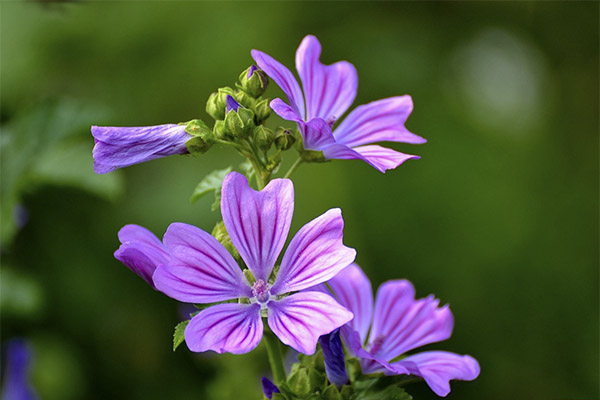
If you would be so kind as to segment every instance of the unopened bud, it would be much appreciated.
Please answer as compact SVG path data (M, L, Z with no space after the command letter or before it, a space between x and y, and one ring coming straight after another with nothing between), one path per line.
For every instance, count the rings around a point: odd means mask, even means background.
M269 117L271 113L271 109L269 105L269 99L264 99L257 102L256 102L255 106L255 110L256 118L259 123Z
M293 145L295 141L294 137L289 130L281 128L276 131L275 136L275 145L278 149L282 150L286 150L290 149Z
M224 224L221 220L221 222L217 223L213 229L211 234L220 243L232 254L234 258L239 259L239 254L236 249L232 242L230 237L227 232Z
M223 120L226 114L227 98L228 95L233 96L234 94L234 90L228 86L223 88L219 88L216 93L211 94L207 102L206 109L207 113L216 120Z
M255 98L259 97L264 93L268 86L268 79L266 75L263 71L252 65L240 74L239 79L242 89L251 96Z
M269 129L261 125L255 127L253 133L254 140L259 149L263 151L267 151L272 146L274 139L274 133Z
M225 123L223 120L216 120L215 123L213 130L214 134L217 139L224 140L228 140L229 138Z
M195 156L203 154L212 146L212 143L207 141L203 138L199 136L194 136L189 140L185 143L188 150L190 154Z

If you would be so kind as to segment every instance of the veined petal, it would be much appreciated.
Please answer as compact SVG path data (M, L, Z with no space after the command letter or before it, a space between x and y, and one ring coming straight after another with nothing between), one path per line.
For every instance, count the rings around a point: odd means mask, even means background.
M281 299L268 302L268 323L270 328L281 341L300 352L309 355L315 352L318 339L321 335L326 334L343 325L352 319L352 313L340 305L329 295L318 292L300 292Z
M291 104L290 104L297 114L304 118L305 114L304 99L302 92L298 83L292 72L282 64L267 54L258 50L252 50L251 55L256 62L259 68L265 72L283 91L286 95Z
M164 237L164 241L173 258L167 265L162 265L157 268L153 276L153 280L156 288L172 298L188 303L209 303L223 301L241 297L252 297L251 289L241 270L231 255L214 237L198 228L184 223L174 223L169 226Z
M415 290L411 283L405 280L396 280L387 282L381 285L378 291L375 306L373 322L369 338L370 347L369 351L387 360L391 360L404 353L420 346L445 340L450 337L453 329L453 317L448 306L438 307L440 301L431 296L415 301ZM375 352L372 347L379 347Z
M140 127L112 127L92 126L91 131L96 143L93 150L94 166L95 171L100 174L109 172L117 168L123 167L174 154L184 154L188 152L185 144L191 137L185 130L185 126L174 124Z
M275 112L277 114L282 118L286 120L300 123L304 122L301 116L297 112L296 110L279 98L275 98L270 102L270 106Z
M223 181L221 196L221 211L226 229L241 257L257 279L261 279L266 282L286 240L289 230L294 208L294 192L292 182L288 179L274 179L262 190L258 192L250 188L246 177L236 172L230 172Z
M390 363L380 357L374 355L367 352L363 347L358 333L349 327L350 324L347 324L340 329L349 353L356 357L360 360L362 370L364 374L368 374L380 372L384 372L389 373L390 371L395 374L399 374L401 369L400 367L393 368Z
M404 142L404 143L421 144L426 142L426 140L412 133L406 129L404 125L413 108L412 98L408 95L404 95L375 101L358 107L351 112L340 124L335 130L334 135L337 142L352 147L383 141Z
M353 320L348 324L351 329L358 332L361 344L366 342L367 336L371 323L373 315L373 295L371 283L368 278L359 266L353 263L329 280L328 283L333 291L339 303L351 311L354 315Z
M334 144L326 147L322 150L326 158L331 159L358 159L366 162L384 174L386 170L394 169L409 159L419 159L419 156L404 154L391 149L375 145L370 145L351 148L341 144Z
M250 304L226 303L216 305L205 309L192 318L185 330L185 341L190 350L196 352L202 352L211 350L220 353L226 352L236 354L243 354L251 351L259 344L263 334L263 325L260 313L260 307L258 303Z
M339 329L337 329L332 332L324 335L319 338L319 343L322 348L326 373L329 381L337 386L338 388L347 383L348 379L345 366L345 358L343 346L340 337Z
M340 209L332 209L303 226L291 241L285 253L276 279L271 289L271 293L275 295L301 290L329 280L344 268L354 261L356 254L355 250L343 245L343 220Z
M123 227L118 234L119 239L122 244L114 254L115 258L120 261L154 288L155 288L152 278L153 273L159 265L168 263L170 258L170 254L160 240L151 232L145 228L138 225L131 224Z
M450 391L450 380L457 380L470 381L475 379L479 376L480 370L479 363L472 357L468 355L460 355L449 352L441 351L428 351L409 356L397 362L392 363L392 367L408 370L410 374L423 377L432 390L439 396L444 397L448 395Z
M341 117L355 99L358 85L357 71L353 65L345 61L337 62L331 65L324 65L319 60L321 52L321 45L315 36L308 35L302 41L296 53L296 68L301 78L304 90L307 110L305 120L309 121L314 118L319 117L325 119L333 118L337 119Z

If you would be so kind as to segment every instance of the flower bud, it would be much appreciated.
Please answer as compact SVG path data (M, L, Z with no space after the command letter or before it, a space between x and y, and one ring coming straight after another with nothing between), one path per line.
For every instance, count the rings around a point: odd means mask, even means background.
M215 123L213 130L214 134L216 138L222 140L226 140L230 139L225 124L226 123L222 120L216 120Z
M264 99L257 102L256 103L254 108L255 110L257 122L261 122L269 117L271 113L271 109L269 105L269 99Z
M219 88L217 92L211 94L207 102L206 110L209 115L216 120L222 120L225 118L226 110L226 104L227 96L229 95L234 96L234 91L229 87L225 87L223 88Z
M251 108L255 105L256 101L256 100L245 92L240 90L239 90L235 92L235 98L243 107L247 108Z
M259 149L266 152L270 148L273 143L274 139L274 133L269 129L261 125L255 127L253 133L254 140Z
M290 149L293 145L295 141L294 137L289 130L283 128L279 128L276 132L274 142L275 140L275 145L278 149L282 150L286 150Z
M265 73L254 65L252 65L247 69L240 74L239 79L242 88L246 93L255 98L259 97L264 93L267 88L268 84L268 79Z
M214 137L213 132L208 126L208 125L201 120L195 119L185 123L185 131L191 135L201 137L208 141L214 141Z
M200 155L206 152L212 146L212 142L209 142L200 136L194 136L189 140L185 143L188 150L191 155L195 156Z
M221 220L221 222L217 223L213 229L211 234L214 237L231 253L234 258L239 259L239 254L232 242L230 237L227 232L224 224Z

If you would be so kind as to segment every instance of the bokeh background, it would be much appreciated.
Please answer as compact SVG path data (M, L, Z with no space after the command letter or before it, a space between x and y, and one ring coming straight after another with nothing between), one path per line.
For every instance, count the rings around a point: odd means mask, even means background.
M423 156L383 175L359 161L304 165L295 173L296 207L292 232L332 206L344 209L345 243L358 249L358 260L376 285L391 278L410 278L421 297L433 292L453 309L456 324L452 340L429 347L471 354L481 362L482 374L474 383L454 382L450 399L598 399L598 242L599 6L597 2L334 3L264 2L127 2L35 3L15 1L1 3L2 239L1 302L3 343L15 336L27 338L34 352L32 382L43 399L260 399L259 377L268 373L264 347L244 356L193 354L184 347L171 351L172 327L184 317L177 303L154 290L113 258L119 228L129 222L144 225L161 237L170 222L182 221L210 230L219 218L208 197L192 205L188 199L196 183L213 169L239 165L242 159L229 149L215 148L201 158L174 156L97 177L92 170L90 125L137 126L207 118L203 104L214 89L231 84L251 62L250 49L259 48L292 67L296 46L308 32L320 38L326 64L345 58L358 68L360 84L355 105L394 95L412 94L416 107L406 126L430 141L422 146L390 145ZM423 383L408 387L416 400L437 398ZM268 93L273 98L281 93L273 84Z

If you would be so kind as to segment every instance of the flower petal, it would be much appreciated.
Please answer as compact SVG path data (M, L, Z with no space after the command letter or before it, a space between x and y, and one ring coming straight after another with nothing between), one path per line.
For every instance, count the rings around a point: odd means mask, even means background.
M120 261L154 288L156 289L151 276L159 265L168 263L170 258L170 254L160 240L151 232L145 228L138 225L129 224L123 227L118 234L119 239L122 244L114 254L115 258Z
M374 342L379 349L374 352L370 350L373 354L385 359L390 360L408 351L424 345L441 341L448 339L451 335L453 327L453 316L448 306L438 307L440 301L431 296L415 301L415 290L411 283L405 280L387 281L380 286L377 295L374 313L374 318L369 339L372 348Z
M290 104L297 114L304 118L305 114L304 99L302 92L298 83L292 72L282 64L270 56L258 50L252 50L251 54L260 69L262 70L281 88L288 98Z
M343 346L340 337L339 329L337 329L332 332L324 335L319 338L319 343L322 349L326 373L328 380L339 388L348 382L348 378L345 366L345 358Z
M260 307L258 303L250 304L226 303L216 305L205 309L192 318L185 330L185 341L190 350L196 352L202 352L211 350L220 353L228 352L235 354L243 354L251 351L259 344L263 334L263 325L260 313Z
M449 380L457 380L470 381L475 379L479 376L480 370L479 363L472 357L468 355L460 355L443 351L428 351L409 356L398 362L392 363L392 367L408 370L410 374L423 377L432 390L439 396L444 397L448 395L450 391Z
M343 221L340 208L335 208L328 211L302 227L291 241L283 257L277 277L271 289L271 293L275 295L301 290L326 281L330 279L355 260L356 253L354 249L344 246L342 242L343 236Z
M359 266L353 263L332 278L328 282L338 301L342 305L354 313L354 319L348 324L351 329L358 332L361 344L366 342L373 315L373 295L371 283L368 278Z
M334 135L337 142L352 147L383 141L404 142L404 143L421 144L426 142L426 140L412 133L406 129L404 125L413 108L412 97L405 95L375 101L358 107L351 112L340 124L335 130Z
M298 114L296 110L279 98L275 98L270 102L270 106L275 112L277 114L282 118L289 121L295 121L293 122L303 123L302 117Z
M364 161L383 173L387 170L394 169L400 165L405 161L409 159L419 159L419 156L404 154L391 149L375 145L370 145L350 148L342 144L334 144L326 147L322 150L326 158L331 159L359 159Z
M318 339L321 335L326 334L343 325L352 319L352 313L340 305L329 295L318 292L301 292L276 300L267 303L268 311L268 323L270 328L281 341L300 352L309 355L315 352Z
M94 166L95 172L101 174L106 173L118 168L127 166L174 154L184 154L188 152L185 143L192 137L185 130L185 126L174 124L166 124L157 126L135 127L110 127L92 126L91 131L96 143L93 150Z
M337 62L331 65L324 65L319 60L321 52L321 45L315 36L308 35L302 41L296 53L296 68L301 78L305 94L307 111L305 120L309 121L314 118L319 117L325 119L332 118L336 119L340 118L352 103L356 96L358 81L356 69L353 65L345 61Z
M214 237L198 228L184 223L174 223L169 226L164 237L165 244L172 255L171 261L166 265L160 265L152 276L157 289L169 296L180 301L190 303L207 303L223 301L241 297L252 297L251 289L239 267L232 256L228 252Z
M280 393L279 388L272 382L267 378L263 376L261 380L264 395L269 399L272 399L273 393Z
M225 227L241 257L257 279L267 280L286 240L289 230L294 208L294 191L292 182L288 179L274 179L265 188L258 192L250 188L246 177L236 172L232 172L224 178L221 195L221 209Z

